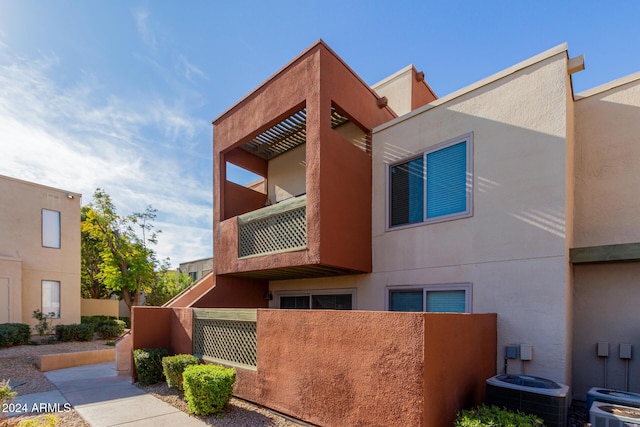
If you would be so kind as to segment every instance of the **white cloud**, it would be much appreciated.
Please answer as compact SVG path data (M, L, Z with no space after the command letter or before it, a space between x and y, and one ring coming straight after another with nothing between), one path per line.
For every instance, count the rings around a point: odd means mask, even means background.
M143 41L148 47L154 51L157 49L157 39L154 33L150 27L149 18L149 12L141 8L139 8L133 11L133 15L136 25L137 30L141 37Z
M89 202L95 188L99 187L110 193L121 215L142 210L149 204L158 210L158 221L164 223L157 248L159 258L171 257L173 263L204 256L211 250L212 182L203 182L194 175L189 159L194 160L199 136L211 141L203 132L210 132L206 122L193 117L177 103L170 104L158 97L128 99L108 93L93 76L85 75L80 82L67 86L57 83L53 77L61 60L54 55L42 56L36 59L21 58L4 49L0 53L0 174L82 193L84 204ZM198 153L198 158L210 158L210 152Z

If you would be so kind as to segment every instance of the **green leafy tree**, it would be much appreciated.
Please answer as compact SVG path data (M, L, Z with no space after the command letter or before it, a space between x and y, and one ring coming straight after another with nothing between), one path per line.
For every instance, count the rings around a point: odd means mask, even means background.
M111 293L103 283L100 277L102 262L101 252L103 248L102 240L91 235L92 224L87 221L88 214L93 209L89 206L83 206L81 209L81 290L83 298L102 299L110 298Z
M110 196L101 189L97 189L93 196L93 200L86 211L82 227L83 232L87 232L89 239L94 239L99 250L100 259L99 270L96 278L104 287L107 291L119 295L129 307L140 304L140 297L142 292L149 292L156 280L156 274L155 270L158 264L155 252L151 246L157 243L157 235L160 231L155 229L152 222L156 217L156 211L149 206L143 213L135 213L128 216L122 216L118 214Z
M192 282L190 276L184 273L179 273L174 270L167 270L165 266L157 275L157 279L151 289L149 294L145 298L145 305L152 306L161 306L175 296L188 287L189 287Z

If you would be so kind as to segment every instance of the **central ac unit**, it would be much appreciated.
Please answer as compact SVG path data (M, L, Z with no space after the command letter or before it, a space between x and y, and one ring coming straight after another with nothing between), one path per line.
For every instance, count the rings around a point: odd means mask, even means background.
M640 427L640 409L637 408L603 402L595 401L592 405L590 411L590 422L593 427Z

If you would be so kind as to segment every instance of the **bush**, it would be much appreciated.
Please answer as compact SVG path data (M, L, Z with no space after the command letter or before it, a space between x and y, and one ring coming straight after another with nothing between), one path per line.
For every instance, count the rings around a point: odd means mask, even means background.
M511 411L506 409L502 409L494 405L488 406L483 404L476 408L471 410L464 410L458 413L454 426L457 427L487 427L492 426L515 427L540 427L544 426L543 420L533 415L523 413L519 411Z
M236 377L236 371L232 368L227 368L217 365L193 365L186 367L183 373L184 395L187 402L189 411L197 415L208 415L222 410L224 406L228 403L231 397Z
M111 339L119 337L124 331L125 327L125 322L118 320L106 320L108 321L101 322L97 324L95 330L98 335L101 339Z
M93 316L81 316L81 324L86 324L88 323L97 325L97 324L114 320L117 320L117 317L113 316L100 315L97 315Z
M148 385L157 383L163 380L162 358L168 355L168 351L162 347L157 349L138 349L134 350L134 361L138 382L143 385Z
M73 341L90 341L93 339L94 331L94 325L90 324L71 324L67 325L56 325L55 330L56 336L58 341L64 342Z
M17 427L54 427L58 425L58 420L55 415L51 414L45 414L36 417L20 421Z
M199 359L195 356L187 354L182 354L178 355L164 357L162 360L163 372L167 382L167 385L172 388L178 388L179 390L183 390L183 372L187 366L199 364Z
M5 347L28 344L31 335L30 332L30 326L26 324L16 323L8 323L4 324L0 324L0 348Z

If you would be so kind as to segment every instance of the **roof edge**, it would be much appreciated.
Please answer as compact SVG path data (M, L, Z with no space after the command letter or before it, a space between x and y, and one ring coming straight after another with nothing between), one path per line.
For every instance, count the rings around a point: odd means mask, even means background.
M232 110L244 102L252 96L270 81L282 74L294 64L315 50L321 47L336 58L377 100L379 97L376 93L334 50L322 39L319 39L308 47L273 74L228 108L211 121L214 124L220 120ZM387 106L386 108L396 117L398 116Z
M374 133L381 131L443 104L444 104L497 81L559 54L564 53L568 55L568 44L565 42L523 61L460 89L438 99L430 103L416 109L402 116L381 125L373 129Z
M575 95L575 100L577 101L593 96L600 94L636 81L640 80L640 71L623 77L616 79L612 81L581 92Z
M5 179L24 184L41 188L62 193L66 193L75 197L81 198L83 194L67 190L38 183L17 178L4 175L0 175L0 179Z

